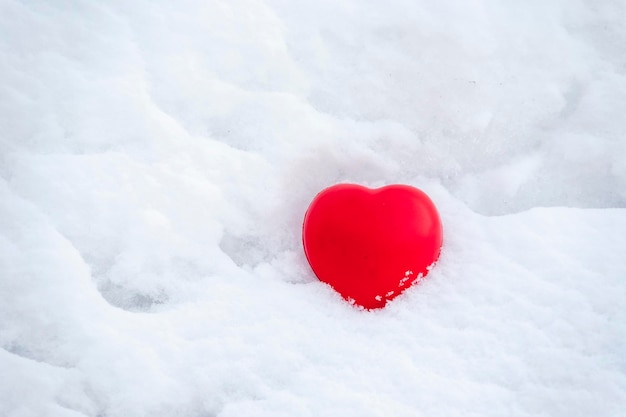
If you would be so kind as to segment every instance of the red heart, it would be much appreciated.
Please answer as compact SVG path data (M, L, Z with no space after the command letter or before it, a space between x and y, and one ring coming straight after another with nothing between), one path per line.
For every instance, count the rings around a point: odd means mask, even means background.
M350 184L338 184L325 189L314 198L305 215L303 227L303 243L307 259L317 277L322 281L329 284L347 300L368 309L385 307L387 301L394 298L411 285L427 275L440 253L442 242L442 227L439 215L433 203L425 193L413 187L405 185L391 185L376 189Z

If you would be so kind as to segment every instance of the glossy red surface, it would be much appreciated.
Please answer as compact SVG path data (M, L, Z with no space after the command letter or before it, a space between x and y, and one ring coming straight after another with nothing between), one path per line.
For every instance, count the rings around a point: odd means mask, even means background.
M325 189L314 198L305 215L303 226L303 243L306 256L315 274L320 280L329 284L346 299L368 309L380 308L427 274L439 255L442 243L442 227L440 217L433 203L427 195L418 189L407 185L391 185L376 189L350 184L339 184Z

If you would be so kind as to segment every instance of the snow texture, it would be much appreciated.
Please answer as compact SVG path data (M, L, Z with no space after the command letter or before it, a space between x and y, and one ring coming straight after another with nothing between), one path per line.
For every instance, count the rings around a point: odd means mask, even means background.
M328 1L244 0L29 1L0 0L0 417L419 416L511 416L626 417L626 19L626 3L619 0ZM412 287L382 310L367 312L350 305L312 275L301 248L301 221L309 202L321 189L338 182L354 182L373 187L402 182L424 189L438 205L444 225L444 247L439 263L420 284Z

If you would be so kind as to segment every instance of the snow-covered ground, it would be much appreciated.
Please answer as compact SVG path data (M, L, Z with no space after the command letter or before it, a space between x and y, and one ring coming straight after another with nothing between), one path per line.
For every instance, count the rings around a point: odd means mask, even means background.
M0 0L0 416L70 417L417 416L515 416L626 417L626 5L622 0L321 1L257 0L46 1ZM427 278L381 310L367 312L352 307L312 275L301 248L301 221L316 192L339 181L373 186L407 183L425 190L441 210L445 242L440 262Z

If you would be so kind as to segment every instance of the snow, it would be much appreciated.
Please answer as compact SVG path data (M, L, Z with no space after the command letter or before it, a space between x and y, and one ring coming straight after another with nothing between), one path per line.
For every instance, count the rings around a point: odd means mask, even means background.
M589 1L356 1L206 0L110 2L1 0L0 5L0 393L0 416L106 417L209 416L626 416L626 53L625 4L617 0ZM398 182L425 190L438 206L445 227L442 256L428 276L381 310L368 312L351 305L312 276L301 247L301 221L309 202L321 189L340 181L375 187Z

